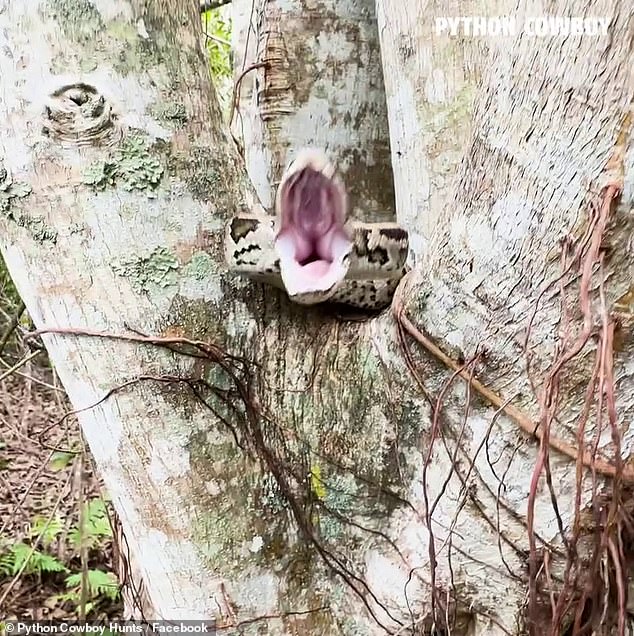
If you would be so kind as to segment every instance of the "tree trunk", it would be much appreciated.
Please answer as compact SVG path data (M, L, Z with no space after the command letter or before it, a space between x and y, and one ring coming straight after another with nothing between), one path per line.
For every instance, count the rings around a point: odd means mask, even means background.
M346 184L352 215L363 220L394 220L394 199L386 105L374 4L374 0L329 0L315 4L304 0L281 1L277 0L235 0L232 4L235 71L238 88L233 124L234 131L241 142L249 175L263 204L270 209L284 169L299 149L310 146L326 149L335 162Z
M32 317L39 329L71 328L127 335L128 340L52 333L42 336L75 408L117 509L156 617L213 619L252 634L423 634L447 624L454 634L521 634L539 629L561 633L578 611L595 622L608 602L608 618L624 616L621 590L628 535L622 500L631 479L632 347L632 162L630 120L634 87L626 6L601 7L611 19L609 38L529 39L525 35L484 48L437 37L427 41L437 11L392 0L377 0L399 220L411 230L416 267L398 291L394 310L363 322L346 320L330 309L292 306L280 292L230 277L222 262L222 226L233 213L259 205L218 110L200 47L197 4L177 1L49 3L27 0L0 4L0 86L2 90L2 252ZM288 150L314 140L329 146L336 138L299 127L320 113L331 86L339 105L357 101L333 80L307 83L285 126L248 137L247 163L266 208ZM334 150L359 145L378 166L366 126L346 125ZM592 507L592 471L569 455L595 441L596 507ZM367 183L358 191L370 210L382 208L377 190ZM610 182L625 188L617 207L601 189ZM249 160L255 138L267 141L265 159ZM567 0L561 14L584 15L584 3ZM578 549L577 568L566 568L566 546ZM299 73L304 60L294 51L287 63ZM608 202L591 216L587 202L602 198ZM592 576L595 584L585 597L579 592ZM139 332L164 339L143 342ZM538 423L539 444L528 434Z
M220 265L222 228L226 217L242 207L252 208L254 200L227 131L220 128L220 115L200 44L200 17L195 3L156 2L147 8L121 1L104 3L40 2L4 2L0 9L2 114L0 121L3 175L0 195L3 255L32 319L39 328L74 327L131 335L137 332L203 337L214 343L226 340L222 315L236 314L240 306L222 302L226 277ZM214 453L229 441L216 434L210 410L193 401L185 383L167 383L164 374L192 377L192 360L151 346L99 338L44 335L45 344L75 408L88 441L123 524L130 550L141 565L150 601L160 616L176 618L213 618L222 600L222 582L202 555L215 543L207 514L197 504L209 487L209 479L198 475L204 453ZM128 384L94 408L89 408L110 390ZM158 378L134 381L143 375ZM205 372L216 374L213 364Z
M593 3L590 14L609 19L609 36L534 38L519 29L516 36L495 38L433 36L437 16L452 16L445 3L405 5L397 0L378 0L377 6L390 126L398 221L408 227L417 267L404 303L418 328L456 361L479 360L466 368L497 396L496 405L512 401L514 417L492 418L491 395L471 388L490 404L446 397L444 434L455 437L448 450L434 443L427 495L412 503L418 508L440 496L434 516L436 545L453 545L458 555L438 557L435 582L459 592L463 605L471 603L478 633L518 633L515 625L527 615L538 623L523 628L560 635L580 605L599 633L615 633L610 610L602 628L597 626L609 586L627 584L619 571L631 557L598 550L580 528L596 523L602 529L608 516L621 521L601 538L620 545L627 533L623 525L623 480L631 482L632 411L634 407L632 304L632 102L634 95L631 18L625 3ZM528 16L588 16L588 3L571 0L547 9L501 3L474 8L471 15L513 15L520 26ZM595 487L591 475L569 456L582 446L616 466L622 456L627 477ZM611 208L605 225L591 206L609 183L624 188L619 204ZM447 376L425 356L419 360L426 385L435 392ZM559 604L551 620L547 588L559 588L567 575L568 586L553 602L574 599L566 622ZM547 430L537 457L518 423ZM579 549L579 562L567 573L562 528L571 547ZM598 571L589 555L601 554L617 576ZM589 600L569 589L574 584L590 587ZM462 477L443 484L456 462ZM541 563L554 580L536 574ZM591 509L601 501L611 513ZM527 586L533 601L524 607ZM545 483L544 461L552 484Z

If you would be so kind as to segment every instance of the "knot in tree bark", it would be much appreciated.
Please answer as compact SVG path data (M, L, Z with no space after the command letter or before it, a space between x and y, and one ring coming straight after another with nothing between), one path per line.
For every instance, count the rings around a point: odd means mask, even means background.
M121 138L122 132L117 123L117 116L113 111L112 106L100 92L93 86L83 83L77 83L61 87L52 93L45 108L44 116L43 133L53 139L82 146L93 145L113 144Z

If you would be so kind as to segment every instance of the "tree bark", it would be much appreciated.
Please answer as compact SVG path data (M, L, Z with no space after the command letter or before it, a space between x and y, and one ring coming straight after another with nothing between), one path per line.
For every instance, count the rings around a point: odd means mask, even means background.
M425 45L435 12L379 0L378 11L397 194L397 214L414 234L415 269L399 290L395 308L404 311L398 323L390 311L365 322L346 320L330 309L291 306L281 293L228 276L222 262L222 226L235 211L259 206L221 117L201 52L197 8L177 1L48 3L26 0L0 4L1 159L2 252L33 320L40 329L69 327L126 335L135 341L54 333L42 336L82 423L136 558L155 617L212 619L246 633L402 634L450 623L453 634L524 634L537 614L524 604L528 588L543 618L530 629L547 629L551 607L543 572L551 573L555 590L566 576L564 539L578 534L581 557L591 554L591 474L564 453L546 451L558 438L578 447L602 433L597 456L630 455L632 396L631 206L633 173L630 121L634 87L629 63L632 45L625 5L601 8L611 19L609 39L529 40L524 37L476 51L473 69L465 52L443 57L441 48L459 44L439 39ZM589 217L587 203L609 181L625 188L604 232L600 214ZM491 401L491 391L552 433L537 449L514 412ZM558 376L557 357L574 345L589 311L594 337ZM603 384L594 379L590 422L579 438L575 430L599 350ZM272 146L269 168L272 182L294 138L289 127ZM600 483L612 512L632 468L628 462L614 480ZM560 521L553 510L551 493L536 467L548 460ZM436 342L419 347L407 333L408 320ZM561 254L579 252L559 287ZM606 377L612 366L617 390L612 419ZM618 317L621 328L613 362L606 349ZM626 539L620 520L608 536L606 547ZM584 3L568 1L562 12L583 14ZM311 113L315 84L307 87L306 113ZM451 382L452 364L469 378ZM173 340L143 341L138 331ZM589 263L591 279L577 274ZM259 193L268 188L260 170Z
M212 0L204 1L206 0L201 0L199 5L201 13L207 11L221 7L230 3L232 0Z
M226 217L241 206L252 207L254 200L228 133L220 127L220 115L200 44L200 19L195 3L155 2L146 8L127 2L40 2L34 0L0 5L2 114L0 125L2 173L2 252L28 310L38 328L77 327L116 333L204 334L211 342L226 338L219 316L234 309L221 302L225 277L220 266L222 226ZM204 514L195 506L207 481L196 476L193 467L205 451L223 443L211 430L209 410L190 401L183 383L168 385L160 376L171 372L186 378L192 374L191 363L165 350L99 338L44 335L45 344L75 408L84 410L78 416L147 583L150 602L164 618L213 618L222 599L220 578L209 569L196 542L213 544ZM131 384L94 408L89 408L109 391L125 383ZM145 375L159 380L133 380ZM209 319L194 326L203 314Z
M405 304L420 330L456 360L471 360L479 351L482 355L474 373L503 403L509 400L531 421L550 431L550 489L538 467L549 445L544 443L537 457L524 438L518 453L518 419L501 416L490 430L491 410L480 404L449 403L444 414L454 421L453 436L463 440L456 450L467 465L471 491L466 497L455 492L451 480L434 515L436 544L462 537L454 546L469 553L439 560L435 579L441 587L450 584L476 607L496 608L493 613L473 611L477 633L518 633L515 623L525 619L525 554L549 555L555 581L565 573L565 560L555 553L563 546L562 527L569 542L602 495L617 509L623 484L605 484L594 494L588 472L582 482L570 457L551 448L560 441L574 447L598 445L597 459L621 457L630 472L634 381L632 375L632 183L632 105L633 95L631 18L625 4L568 1L549 8L501 3L474 7L470 15L513 15L519 24L532 15L608 17L608 37L535 38L522 31L513 37L475 38L438 36L434 31L435 17L464 15L441 3L404 5L396 0L379 0L377 7L389 115L398 221L409 229L414 262L418 264ZM608 183L623 187L623 194L602 232L590 208ZM612 327L618 336L600 368L613 367L614 381L600 386L593 374L597 356ZM601 235L597 259L591 259L589 246L577 261L572 257L589 230ZM525 626L533 632L563 633L562 621L551 628L549 612L541 607L541 620ZM433 476L449 474L455 455L433 451ZM427 356L420 361L427 386L438 387L442 377ZM581 574L577 583L605 591L602 576L591 568ZM493 556L486 546L491 540L489 525L498 536L499 553ZM428 471L430 501L441 491L442 478L433 483ZM483 512L477 524L461 505L473 505ZM611 418L604 410L612 389L616 394ZM597 633L619 633L608 618ZM486 571L486 586L466 591ZM585 414L586 390L590 391L590 415ZM587 558L588 545L579 540L578 549ZM585 342L587 320L593 337ZM532 513L533 534L525 528ZM479 447L486 438L487 454ZM584 280L584 267L593 274ZM577 356L571 353L583 341Z
M232 127L243 148L247 170L265 207L272 208L275 193L285 167L300 149L309 146L326 149L335 162L345 182L352 216L368 221L394 219L394 196L385 95L381 64L374 0L332 0L316 3L305 0L280 1L276 0L238 0L232 3L232 12L235 74L238 86Z

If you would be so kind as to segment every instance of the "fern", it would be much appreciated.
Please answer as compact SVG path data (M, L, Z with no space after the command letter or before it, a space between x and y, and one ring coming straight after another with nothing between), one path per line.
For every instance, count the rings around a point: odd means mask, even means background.
M105 598L111 601L115 601L119 595L119 585L117 579L112 573L91 569L87 571L87 580L90 598L95 599L99 597ZM75 573L69 575L66 579L66 588L74 588L69 594L80 593L82 578L82 573Z
M94 498L87 502L84 508L84 517L85 521L83 531L79 526L73 527L69 534L69 540L76 549L80 549L82 538L88 548L92 548L100 544L102 539L112 537L112 532L105 503L102 498Z
M5 576L28 575L48 573L65 573L66 593L52 596L49 600L55 603L72 603L74 612L79 616L84 616L96 610L102 601L115 602L120 594L118 581L114 574L95 569L87 570L86 577L87 592L82 594L82 572L72 572L66 565L46 551L63 533L64 523L58 516L48 519L39 516L32 519L27 535L32 545L27 542L14 542L0 534L0 577ZM84 505L82 527L74 526L69 533L68 541L79 548L83 539L89 547L100 546L106 538L113 537L105 502L100 498L93 498ZM37 540L43 547L43 551L32 548ZM82 596L86 602L81 609Z
M36 539L41 533L40 542L45 547L49 547L57 538L64 528L63 522L59 516L56 516L49 520L39 515L32 520L29 535L29 539Z
M118 581L114 575L100 570L91 570L87 570L87 600L84 606L84 615L88 616L92 611L98 608L100 602L105 600L113 602L118 599L120 592ZM82 572L69 574L66 578L65 583L68 591L62 594L53 595L50 599L53 603L63 603L68 602L75 606L74 611L77 615L81 615L82 585Z
M13 557L11 552L3 546L3 547L0 551L0 575L8 575L12 572L13 568Z
M57 572L68 572L66 566L53 556L43 553L38 550L32 550L32 547L24 543L20 542L9 546L8 550L0 556L0 572L6 575L14 576L21 571L25 574L37 574Z

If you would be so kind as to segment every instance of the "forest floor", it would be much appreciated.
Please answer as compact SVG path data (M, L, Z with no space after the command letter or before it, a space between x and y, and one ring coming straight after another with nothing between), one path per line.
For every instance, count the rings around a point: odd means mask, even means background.
M93 620L115 618L122 614L117 581L113 574L113 546L108 504L102 499L100 482L93 469L92 460L82 440L77 419L73 416L63 417L72 410L65 393L43 349L33 349L22 342L18 327L3 346L2 340L13 311L21 314L19 302L12 302L0 288L0 619L73 619L81 616L83 606L87 618Z

